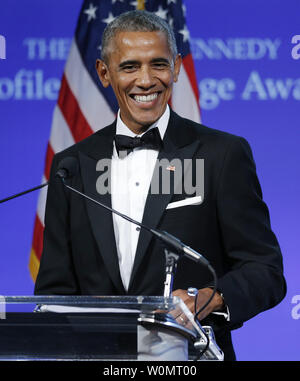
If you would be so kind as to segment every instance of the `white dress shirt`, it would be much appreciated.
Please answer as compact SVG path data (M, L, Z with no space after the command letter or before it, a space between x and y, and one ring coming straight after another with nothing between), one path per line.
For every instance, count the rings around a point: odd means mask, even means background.
M158 150L142 148L136 148L125 157L119 157L114 144L111 167L111 192L112 208L117 210L142 223L142 221L146 200L158 154ZM121 277L125 290L128 290L129 283L135 257L138 240L140 232L140 228L113 213L113 223ZM170 113L168 105L165 111L159 120L149 127L147 131L152 128L158 127L162 140L166 131L169 119ZM125 125L121 119L119 110L117 118L116 134L126 135L132 137L137 136Z

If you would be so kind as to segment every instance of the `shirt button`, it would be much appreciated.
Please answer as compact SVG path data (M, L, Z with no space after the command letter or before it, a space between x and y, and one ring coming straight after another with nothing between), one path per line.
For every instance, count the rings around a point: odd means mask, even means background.
M142 229L140 227L136 227L136 231L140 231Z
M135 185L138 186L141 184L138 182L136 182Z

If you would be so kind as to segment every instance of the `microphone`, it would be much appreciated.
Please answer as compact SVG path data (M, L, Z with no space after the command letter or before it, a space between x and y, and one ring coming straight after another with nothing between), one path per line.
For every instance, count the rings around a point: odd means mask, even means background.
M58 166L57 171L55 176L63 180L66 179L73 177L78 172L79 168L78 162L76 158L72 156L65 158L61 160Z
M66 180L74 176L78 172L79 168L78 162L76 158L71 156L65 158L59 163L58 168L56 173L56 177L60 178L65 186L72 191L78 194L104 208L116 214L130 222L143 228L150 232L156 237L162 241L163 241L166 246L177 253L177 254L184 255L194 261L200 263L205 266L210 266L209 261L196 251L180 241L180 240L169 233L165 231L160 231L156 229L151 228L110 207L90 197L67 184L65 181Z
M209 266L210 264L208 260L199 253L185 244L183 243L177 238L169 233L165 231L161 231L154 229L150 229L150 230L153 234L154 235L161 240L169 247L173 250L175 250L178 254L182 253L193 261L198 262L205 266Z

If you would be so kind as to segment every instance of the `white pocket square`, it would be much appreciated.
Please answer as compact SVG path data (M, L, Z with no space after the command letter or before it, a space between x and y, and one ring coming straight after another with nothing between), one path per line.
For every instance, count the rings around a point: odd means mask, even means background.
M170 209L184 206L191 205L198 205L202 203L202 196L194 196L196 197L192 197L177 201L169 203L166 208L166 209Z

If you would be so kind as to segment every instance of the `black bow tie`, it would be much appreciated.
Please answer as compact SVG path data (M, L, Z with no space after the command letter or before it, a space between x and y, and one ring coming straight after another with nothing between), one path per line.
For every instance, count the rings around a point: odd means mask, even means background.
M115 143L118 154L118 156L120 151L126 151L128 155L128 153L133 151L133 149L138 147L149 148L160 150L162 146L162 140L158 129L157 127L149 130L143 136L139 137L131 137L124 135L115 135Z

